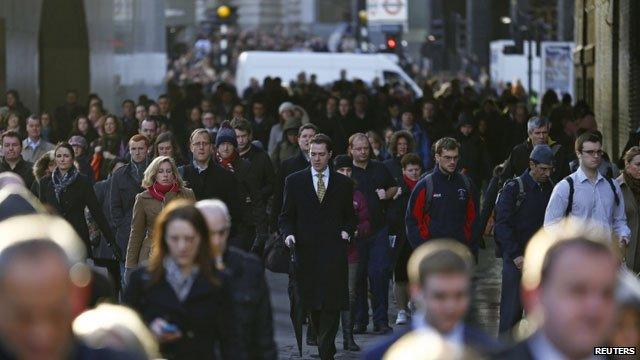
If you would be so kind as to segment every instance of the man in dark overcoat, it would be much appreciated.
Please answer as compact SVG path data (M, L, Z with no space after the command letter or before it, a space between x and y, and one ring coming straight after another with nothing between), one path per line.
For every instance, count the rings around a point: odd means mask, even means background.
M348 310L348 283L347 246L357 225L352 202L354 185L349 178L329 169L328 164L332 154L331 139L323 134L318 134L311 140L310 151L311 166L287 177L285 182L284 201L279 220L279 227L287 246L295 248L298 259L298 286L300 286L303 308L311 314L312 323L316 330L320 359L333 359L336 351L335 338L338 328L340 310Z

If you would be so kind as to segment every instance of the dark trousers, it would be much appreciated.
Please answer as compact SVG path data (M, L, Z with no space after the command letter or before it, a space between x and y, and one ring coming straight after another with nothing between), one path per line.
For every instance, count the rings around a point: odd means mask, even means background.
M520 285L522 272L517 268L511 259L504 257L503 259L502 282L502 287L500 309L499 333L502 334L509 331L521 320L522 316L523 308L520 296Z
M316 332L319 353L321 360L333 360L336 352L335 339L338 329L340 320L339 311L323 310L311 311L311 322Z
M384 227L369 237L361 240L357 242L360 270L359 287L357 293L355 316L355 324L360 325L368 325L369 321L368 317L367 294L367 279L371 290L372 298L373 322L375 326L388 325L388 295L391 270L390 245L388 238L388 227Z

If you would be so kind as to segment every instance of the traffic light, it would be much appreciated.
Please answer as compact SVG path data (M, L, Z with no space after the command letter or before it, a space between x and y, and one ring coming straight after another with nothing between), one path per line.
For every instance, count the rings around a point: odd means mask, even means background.
M215 9L216 19L219 23L224 24L234 24L237 20L237 8L234 6L224 5L220 5Z
M395 51L398 45L398 40L396 36L394 35L387 35L386 40L386 46L389 51Z

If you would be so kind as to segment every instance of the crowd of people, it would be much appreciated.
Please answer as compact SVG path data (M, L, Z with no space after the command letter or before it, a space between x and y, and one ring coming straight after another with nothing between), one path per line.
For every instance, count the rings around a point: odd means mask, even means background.
M206 35L198 36L194 43L184 47L177 47L177 52L169 59L170 63L166 79L182 86L192 83L202 84L206 87L211 87L214 83L228 79L236 67L240 53L247 51L303 51L328 52L327 42L324 38L311 36L301 31L284 31L281 25L269 30L241 30L234 26L227 26L227 30L223 34L219 28L213 29ZM226 40L226 48L221 48L220 44L222 39ZM226 62L221 64L221 58L222 54L226 55Z
M325 88L301 76L287 89L278 78L266 78L239 94L232 84L221 83L210 93L200 85L170 86L168 95L123 100L121 110L108 111L97 94L90 94L85 107L72 89L61 106L33 114L21 103L18 92L9 91L0 110L2 157L0 168L0 288L0 357L25 358L73 353L110 358L114 353L93 353L92 346L107 346L124 358L276 359L277 355L265 269L288 274L293 327L308 322L306 344L317 347L321 359L334 359L337 330L342 329L344 351L360 351L357 334L390 335L363 355L368 359L397 356L426 330L447 346L470 348L472 353L511 359L584 358L592 355L594 345L637 346L640 315L637 278L620 283L631 289L632 301L617 297L618 250L629 273L639 273L640 146L633 135L620 161L607 156L595 116L586 104L547 91L539 113L532 112L517 85L498 94L488 84L480 90L453 80L437 89L425 84L424 97L417 99L393 84L371 84L344 77ZM473 266L485 246L493 234L497 256L503 260L500 310L500 341L516 337L524 313L530 325L543 318L533 336L512 348L487 335L466 317L472 300ZM399 312L389 320L389 285ZM126 333L115 339L116 322L99 320L114 315ZM96 305L104 301L122 304L127 307ZM634 316L616 317L625 308ZM52 296L33 296L43 290ZM442 355L456 359L455 351Z

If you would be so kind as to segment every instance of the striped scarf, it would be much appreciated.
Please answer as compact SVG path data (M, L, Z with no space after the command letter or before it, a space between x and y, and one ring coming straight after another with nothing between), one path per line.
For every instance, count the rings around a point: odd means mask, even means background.
M59 202L63 191L71 184L76 180L78 176L78 170L73 165L63 176L58 168L56 168L52 175L52 182L56 198Z

